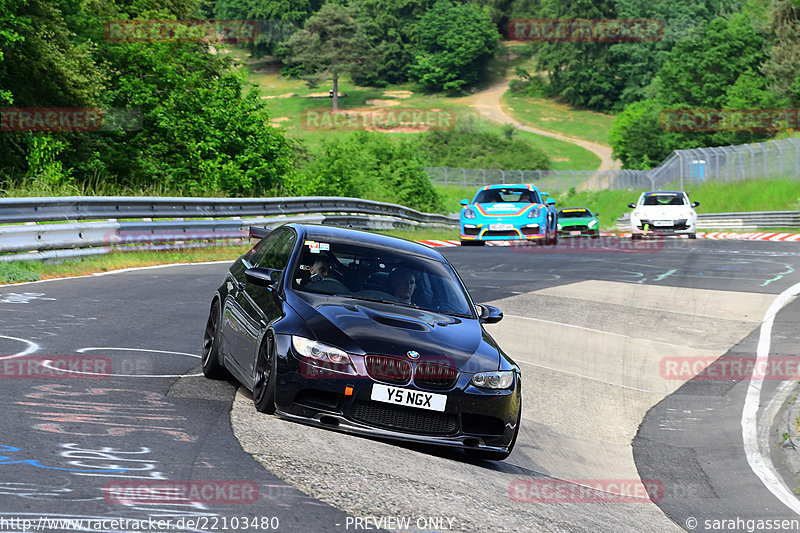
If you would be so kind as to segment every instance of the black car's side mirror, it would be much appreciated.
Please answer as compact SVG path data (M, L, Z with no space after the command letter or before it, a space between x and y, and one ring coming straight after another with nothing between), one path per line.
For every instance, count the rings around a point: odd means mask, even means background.
M594 215L596 217L600 215L599 212L595 212Z
M503 319L503 314L501 310L493 306L485 304L477 304L477 308L479 312L479 319L481 323L496 323Z
M628 207L633 209L634 208L636 207L634 203L630 203L629 202Z
M254 267L249 269L245 270L244 274L247 281L255 285L267 287L272 285L277 282L280 276L281 270L258 267Z
M700 206L700 202L696 201L695 201L691 203L692 207L698 207Z

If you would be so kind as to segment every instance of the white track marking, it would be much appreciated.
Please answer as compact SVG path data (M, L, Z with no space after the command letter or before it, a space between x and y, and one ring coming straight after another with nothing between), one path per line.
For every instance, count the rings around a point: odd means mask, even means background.
M50 360L43 360L41 366L55 371L87 375L95 375L101 377L149 378L173 378L196 377L202 376L202 373L187 375L155 375L133 374L113 374L61 369L49 366ZM187 356L197 358L201 358L201 356L182 352L147 349L131 348L109 347L88 347L75 350L79 353L84 353L90 351L110 351L114 350L119 351L142 352L171 354Z
M38 350L40 346L32 341L25 339L18 338L4 335L0 335L0 338L10 339L24 343L29 346L24 350L15 354L3 356L0 356L0 360L9 359L26 356Z
M666 394L662 391L652 391L620 384L596 378L575 373L538 364L523 360L516 356L514 360L525 364L544 369L581 378L614 386L626 389L649 394L657 394L662 395Z
M800 282L783 292L775 299L766 312L761 326L754 369L748 387L743 408L741 421L744 449L748 463L753 471L767 488L785 505L800 516L800 501L793 492L789 489L778 475L769 459L769 451L768 441L760 442L757 419L763 379L757 379L755 375L756 369L767 365L770 351L772 327L776 315L792 298L800 294ZM762 455L760 444L767 453ZM785 392L782 386L777 392Z
M227 260L223 261L213 261L186 263L176 263L159 265L155 265L139 267L132 267L104 272L99 272L85 275L56 278L18 283L0 284L0 287L11 287L57 281L84 278L96 277L142 270L146 270L164 268L176 266L187 266L206 265L227 263L230 264L234 260Z
M561 326L580 329L587 331L599 333L607 335L640 340L649 340L649 342L680 348L685 348L686 346L682 345L652 340L621 334L574 325L529 317L507 314L504 316L520 319L528 320Z

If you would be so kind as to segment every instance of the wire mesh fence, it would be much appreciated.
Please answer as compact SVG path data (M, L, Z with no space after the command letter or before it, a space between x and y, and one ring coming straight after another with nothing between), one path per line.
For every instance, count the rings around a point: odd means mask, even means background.
M789 179L800 180L800 137L750 144L673 151L657 168L646 170L611 170L607 171L553 170L512 170L428 167L426 171L432 183L468 187L476 187L494 184L533 184L543 191L559 193L573 188L579 192L585 190L633 190L680 189L714 181L730 182L759 179Z

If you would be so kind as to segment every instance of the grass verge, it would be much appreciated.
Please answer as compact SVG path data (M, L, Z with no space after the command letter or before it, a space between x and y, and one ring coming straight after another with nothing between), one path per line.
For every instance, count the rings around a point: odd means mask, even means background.
M191 263L211 261L232 261L250 249L251 245L223 246L167 251L145 252L119 252L54 262L28 261L0 262L0 283L18 283L58 278L80 276L134 267L141 267L177 263ZM411 240L451 240L458 239L458 230L455 225L452 230L414 229L381 231L382 233Z
M614 120L614 116L586 110L575 109L567 105L558 103L552 100L525 96L516 96L508 92L501 99L504 110L522 123L545 130L551 131L605 145L608 145L608 133Z

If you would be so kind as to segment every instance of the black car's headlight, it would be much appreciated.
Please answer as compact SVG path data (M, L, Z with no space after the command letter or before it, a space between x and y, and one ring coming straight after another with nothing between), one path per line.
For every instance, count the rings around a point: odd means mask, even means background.
M313 340L298 336L292 335L292 344L297 353L303 356L319 361L341 365L347 365L352 366L352 362L347 353L339 349Z
M493 372L479 372L474 375L471 380L471 384L479 388L498 389L508 389L513 383L514 379L514 375L513 371L497 371Z
M475 211L468 207L467 206L464 210L464 218L469 219L475 219L476 215Z

